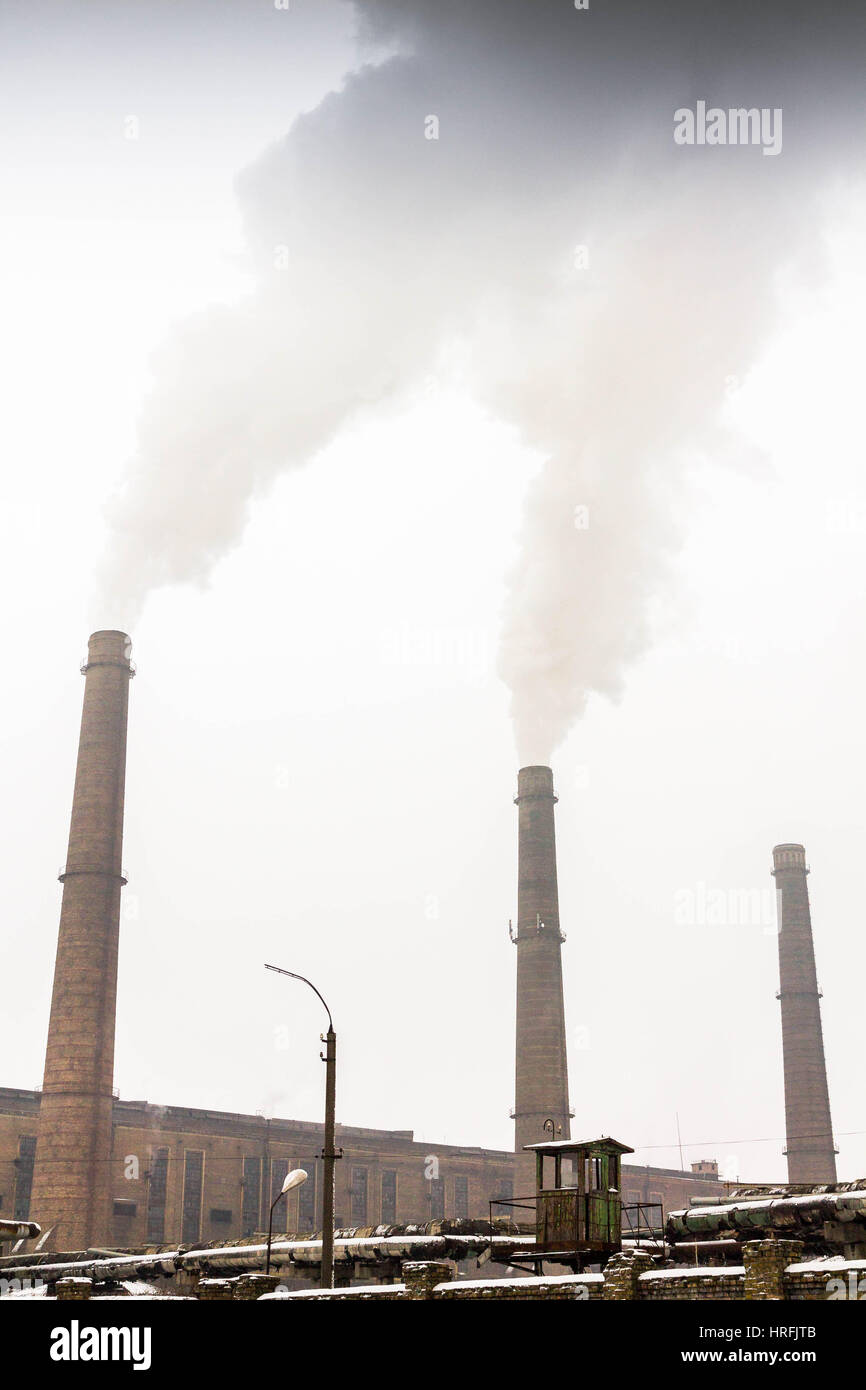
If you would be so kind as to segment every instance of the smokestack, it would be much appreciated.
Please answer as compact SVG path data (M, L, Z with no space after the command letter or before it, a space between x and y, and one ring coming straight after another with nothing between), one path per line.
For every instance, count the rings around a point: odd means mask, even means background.
M63 891L30 1212L43 1228L57 1227L51 1240L55 1249L73 1250L106 1245L110 1239L112 1100L117 970L121 887L125 882L121 868L129 681L135 671L130 662L131 643L126 633L102 630L91 636L84 666L85 687L67 859L60 877Z
M566 1043L561 962L561 949L554 820L555 797L551 769L543 765L522 768L518 775L519 840L517 945L517 976L515 1146L519 1153L525 1144L570 1137ZM554 1134L544 1128L546 1120L553 1120Z
M788 1174L789 1183L827 1183L836 1181L835 1147L833 1139L811 921L804 846L797 844L781 844L773 849L774 868L772 874L776 878L779 930L780 992L783 1048Z

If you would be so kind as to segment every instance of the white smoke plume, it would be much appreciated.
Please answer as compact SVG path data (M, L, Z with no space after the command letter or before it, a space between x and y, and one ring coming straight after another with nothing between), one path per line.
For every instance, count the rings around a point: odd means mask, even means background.
M685 464L714 445L727 377L745 375L774 323L774 275L815 243L814 196L840 160L854 160L841 135L854 96L863 19L840 5L724 5L609 3L581 11L562 0L363 0L358 6L361 53L376 54L238 179L256 290L242 305L205 311L170 339L156 364L156 387L140 422L138 454L110 515L114 534L102 588L128 621L153 586L202 578L243 533L247 506L284 469L305 463L369 403L397 395L430 373L452 342L461 340L477 398L547 457L530 493L503 623L500 670L510 689L520 761L548 761L594 691L616 696L629 663L647 644L647 608L676 540L669 518ZM721 107L783 108L783 152L766 158L759 147L687 148L673 143L674 111L702 100Z

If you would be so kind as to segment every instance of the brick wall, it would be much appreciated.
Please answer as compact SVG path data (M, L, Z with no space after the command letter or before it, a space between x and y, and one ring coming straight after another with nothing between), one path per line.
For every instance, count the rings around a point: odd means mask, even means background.
M603 1296L604 1281L601 1275L586 1274L572 1276L546 1277L490 1281L460 1281L440 1284L433 1291L433 1298L454 1300L467 1299L501 1299L515 1301L536 1301L540 1299L562 1301L599 1301Z
M445 1299L450 1300L481 1300L536 1301L540 1299L562 1301L599 1301L602 1296L604 1280L600 1274L497 1280L453 1280L453 1268L446 1262L406 1262L403 1266L404 1282L388 1286L369 1286L352 1289L286 1291L284 1287L273 1294L273 1298L349 1301ZM208 1288L196 1293L201 1297L213 1297Z
M784 1274L785 1297L790 1301L821 1300L866 1301L866 1260L845 1260L839 1257L832 1257L827 1259L789 1264Z
M707 1300L743 1300L745 1276L743 1267L732 1266L723 1270L715 1270L704 1268L680 1270L662 1270L645 1273L640 1277L638 1297L643 1300L680 1300L684 1301Z
M603 1274L592 1274L495 1280L455 1280L449 1262L406 1262L403 1266L404 1283L385 1287L368 1286L362 1289L329 1291L306 1290L288 1294L283 1290L272 1296L296 1298L363 1298L476 1300L480 1299L594 1301L604 1300L691 1301L746 1301L750 1299L774 1299L781 1296L788 1300L858 1297L866 1302L866 1261L844 1261L837 1258L787 1266L780 1264L787 1252L781 1247L798 1246L800 1242L772 1241L752 1242L743 1266L726 1268L647 1269L649 1258L639 1253L613 1256Z

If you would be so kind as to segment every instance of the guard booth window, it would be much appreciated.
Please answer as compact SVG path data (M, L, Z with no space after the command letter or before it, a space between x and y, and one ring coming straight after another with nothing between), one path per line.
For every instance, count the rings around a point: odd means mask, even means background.
M603 1156L596 1155L585 1160L585 1179L587 1191L603 1191L606 1185L604 1181L603 1166Z

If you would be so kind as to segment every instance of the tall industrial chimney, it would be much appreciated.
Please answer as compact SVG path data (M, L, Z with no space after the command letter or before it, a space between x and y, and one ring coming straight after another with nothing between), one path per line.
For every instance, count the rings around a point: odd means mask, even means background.
M804 846L797 844L780 844L773 849L774 868L772 872L776 880L779 927L780 988L786 1120L788 1179L790 1183L828 1183L836 1181L835 1147L833 1139L811 921Z
M519 770L516 803L519 809L517 959L515 1146L518 1153L524 1145L549 1139L570 1137L566 1043L561 958L561 945L555 840L553 775L550 767L532 766ZM552 1120L553 1132L544 1125Z
M120 903L122 884L122 846L129 681L134 672L130 662L131 642L125 633L101 630L91 636L84 666L85 688L67 859L60 876L63 891L30 1211L43 1228L56 1227L50 1242L55 1249L75 1250L108 1244L110 1237L113 1066Z

